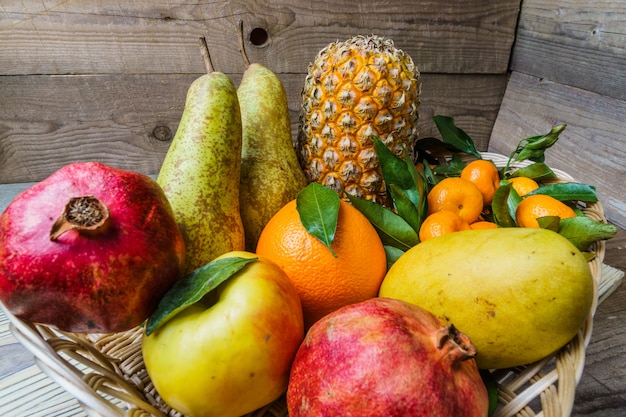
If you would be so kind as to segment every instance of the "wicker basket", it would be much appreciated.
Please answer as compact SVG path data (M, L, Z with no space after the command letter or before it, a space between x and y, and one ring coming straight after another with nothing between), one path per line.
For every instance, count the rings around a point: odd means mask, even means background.
M92 416L178 416L182 415L164 404L158 395L145 370L141 354L142 328L137 328L123 333L99 335L61 332L42 325L25 322L7 312L11 325L11 330L20 343L34 354L36 362L43 371L77 399L85 410ZM591 337L593 317L600 298L606 290L601 290L602 264L605 247L604 242L598 242L591 248L596 256L589 264L595 281L595 301L588 319L573 339L555 354L531 365L504 370L497 370L493 374L500 387L499 404L495 417L542 415L546 417L569 416L572 410L576 388L582 375L585 359L585 350ZM248 416L288 416L284 397L267 406ZM597 220L605 221L601 203L591 203L582 208L586 215ZM507 157L491 153L483 153L483 158L492 160L497 166L502 167L507 163ZM573 177L561 171L554 170L560 181L572 181ZM513 166L525 166L531 162L521 162Z

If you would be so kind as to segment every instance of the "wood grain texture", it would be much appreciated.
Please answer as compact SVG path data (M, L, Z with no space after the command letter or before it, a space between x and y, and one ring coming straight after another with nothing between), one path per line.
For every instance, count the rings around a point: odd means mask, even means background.
M219 1L190 3L179 0L157 3L145 0L113 3L102 0L41 2L24 0L0 5L0 183L39 181L67 163L84 160L98 160L118 167L151 174L157 172L170 143L157 138L175 133L188 86L204 69L197 41L199 36L206 36L216 70L229 74L237 84L245 67L238 49L237 20L243 20L247 54L251 61L264 64L279 75L287 91L292 119L292 133L295 137L300 92L308 66L319 50L331 42L346 39L354 35L375 33L393 38L397 46L411 55L422 73L423 90L420 128L422 136L434 136L435 128L430 118L435 113L454 117L471 133L481 149L485 149L504 91L506 75L519 7L519 0L480 0L469 3L446 0L437 3L407 0L356 2ZM253 29L264 29L268 35L267 43L254 45Z
M626 286L623 282L613 294L599 306L595 316L592 336L587 350L586 357L585 369L577 389L574 410L571 417L621 417L626 416L626 368L624 360L626 356L626 295ZM607 242L604 263L626 272L626 230L619 229L618 234Z
M171 141L157 140L158 128L174 134L184 107L186 91L198 74L123 74L71 76L26 76L0 77L0 89L5 104L0 106L0 183L39 181L64 165L76 161L95 160L115 166L148 174L157 173ZM452 115L463 128L474 138L481 149L485 151L506 84L506 75L422 74L422 99L419 128L421 137L437 135L436 129L431 119L434 114ZM296 137L301 90L304 79L303 74L279 74L288 94L293 137ZM229 74L237 86L242 74Z
M609 0L524 0L521 8L519 24L512 56L511 69L622 100L626 100L626 18L626 2Z
M489 150L508 155L521 139L531 136L546 133L555 125L566 123L567 127L554 147L546 151L546 161L549 165L567 172L579 181L595 185L607 218L624 228L626 227L626 138L623 133L626 129L626 102L580 89L522 74L518 72L513 72L507 87L500 111L496 120L489 144Z
M268 43L256 47L249 43L251 60L270 66L278 73L303 73L319 49L331 42L346 39L357 34L376 34L388 36L409 53L424 72L449 73L504 73L507 69L519 8L519 0L477 0L472 2L411 0L338 2L334 1L281 1L275 0L186 2L182 0L117 2L103 0L42 2L33 0L1 2L0 8L0 58L0 74L9 75L39 74L89 74L196 73L204 70L198 58L197 38L206 35L216 68L223 72L243 72L243 66L237 45L237 19L243 20L246 39L254 28L265 29L269 35Z

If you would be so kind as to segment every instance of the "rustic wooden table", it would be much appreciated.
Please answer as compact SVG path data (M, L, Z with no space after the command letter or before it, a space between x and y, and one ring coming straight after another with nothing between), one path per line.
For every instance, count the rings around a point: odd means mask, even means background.
M620 285L615 292L599 306L595 316L593 333L587 352L585 369L579 385L573 415L575 417L619 417L626 416L626 285ZM0 415L6 417L19 417L50 416L77 417L86 415L74 398L43 374L34 362L30 353L17 342L9 331L7 319L0 311ZM604 263L626 272L626 231L619 229L617 236L607 242ZM0 190L0 213L12 197L23 185L1 185Z

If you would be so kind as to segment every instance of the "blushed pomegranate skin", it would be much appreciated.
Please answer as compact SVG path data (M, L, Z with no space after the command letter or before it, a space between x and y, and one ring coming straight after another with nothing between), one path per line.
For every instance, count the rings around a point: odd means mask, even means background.
M101 163L89 162L67 165L18 195L0 216L0 299L10 312L21 318L73 332L106 333L123 331L139 325L150 315L163 295L182 274L186 247L168 201L156 181L142 174L118 169ZM108 228L87 234L74 230L69 230L52 240L50 230L71 197L92 195L109 208Z
M438 347L438 332L445 326L428 311L402 301L380 298L376 298L345 307L323 318L311 327L293 362L286 399L290 417L354 416L363 417L487 417L489 404L487 392L476 365L474 359L463 360L463 356L449 341Z

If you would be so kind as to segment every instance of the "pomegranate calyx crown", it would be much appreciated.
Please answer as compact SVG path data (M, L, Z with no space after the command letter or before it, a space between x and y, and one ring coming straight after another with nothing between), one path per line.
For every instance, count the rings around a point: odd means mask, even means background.
M473 358L476 356L477 352L467 335L461 332L452 324L436 330L435 339L437 349L441 351L441 356L449 359L454 363Z
M65 206L62 214L55 221L50 231L50 239L54 241L63 234L71 229L87 235L100 233L105 230L109 222L109 211L106 205L92 195L85 195L87 196L72 197Z

